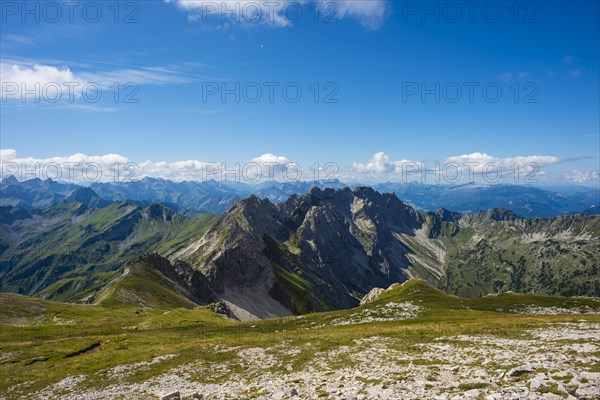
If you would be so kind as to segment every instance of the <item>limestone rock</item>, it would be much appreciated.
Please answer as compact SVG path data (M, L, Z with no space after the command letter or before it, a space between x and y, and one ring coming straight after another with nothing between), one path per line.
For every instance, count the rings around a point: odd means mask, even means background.
M379 297L385 290L381 288L374 288L370 291L364 296L360 302L360 306L376 301Z

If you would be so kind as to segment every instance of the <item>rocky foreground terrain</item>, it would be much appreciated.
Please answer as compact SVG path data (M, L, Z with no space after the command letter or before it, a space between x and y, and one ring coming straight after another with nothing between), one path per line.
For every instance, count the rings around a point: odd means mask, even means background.
M71 376L31 397L41 399L103 399L112 398L145 399L149 398L256 399L473 399L499 400L504 399L600 399L600 323L582 321L574 323L561 323L523 332L521 337L505 338L483 335L442 336L429 343L408 344L399 337L374 336L354 340L352 344L324 350L317 341L297 346L289 339L263 347L219 346L213 351L227 356L228 361L196 362L178 366L165 373L140 383L128 384L124 382L129 374L149 368L150 364L164 362L176 354L156 357L153 361L122 365L98 372L93 376ZM99 389L85 389L90 380L105 385ZM298 369L298 364L308 353L312 356ZM199 347L198 351L210 351Z

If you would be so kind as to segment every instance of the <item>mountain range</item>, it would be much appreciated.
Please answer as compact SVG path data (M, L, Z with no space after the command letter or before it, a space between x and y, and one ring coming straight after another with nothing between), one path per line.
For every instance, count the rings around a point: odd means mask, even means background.
M391 193L380 193L368 187L334 189L314 187L303 195L293 194L285 201L276 203L253 195L237 201L222 215L186 216L164 205L139 203L127 201L105 205L92 189L78 190L69 200L44 210L31 210L10 206L1 207L0 232L0 290L66 301L100 302L106 304L129 302L144 305L166 302L183 306L221 302L229 315L244 320L354 307L372 289L417 277L452 294L470 297L509 291L545 294L600 296L600 216L578 214L546 218L523 218L506 209L461 213L440 209L434 212L420 212Z
M600 190L586 187L553 188L549 189L520 185L482 185L476 184L454 185L432 185L416 183L387 183L372 185L377 191L394 193L401 199L420 211L430 211L442 208L460 212L470 212L500 208L506 208L523 217L549 217L573 213L600 214ZM188 215L197 215L205 213L219 214L225 212L236 201L254 194L259 198L268 199L274 203L284 202L294 194L300 195L309 191L312 187L340 189L344 187L355 188L363 185L348 185L336 180L308 182L265 182L254 185L238 183L218 182L213 180L202 182L174 182L169 180L153 178L146 178L136 181L105 183L95 182L88 186L100 199L110 202L134 201L143 204L160 203ZM28 209L44 209L65 201L76 190L85 186L34 178L20 183L13 175L4 179L0 185L0 205L8 205Z

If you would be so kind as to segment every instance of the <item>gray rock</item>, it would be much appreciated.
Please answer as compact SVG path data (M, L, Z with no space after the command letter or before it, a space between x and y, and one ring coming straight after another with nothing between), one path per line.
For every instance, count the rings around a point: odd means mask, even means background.
M600 387L590 384L583 384L576 390L575 395L577 399L588 400L595 400L600 399Z
M511 369L508 373L508 376L513 377L518 377L525 374L533 373L535 371L534 370L531 365L524 365L519 367Z
M385 290L381 288L373 288L364 296L360 302L360 306L371 303L377 300L379 297Z
M232 315L231 311L227 304L223 301L218 301L220 302L213 303L208 305L207 308L216 313L229 317L233 316Z
M600 381L600 372L587 372L585 371L580 374L580 377L588 380L589 381Z
M181 396L179 391L164 395L161 398L161 400L181 400Z

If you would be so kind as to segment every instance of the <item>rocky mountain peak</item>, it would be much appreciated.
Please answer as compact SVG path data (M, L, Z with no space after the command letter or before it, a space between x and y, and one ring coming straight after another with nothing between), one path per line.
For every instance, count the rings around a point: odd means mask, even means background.
M503 208L495 208L490 210L484 211L478 211L465 217L474 222L499 221L515 221L521 219L520 217L513 212L507 209Z
M18 184L19 182L15 176L13 175L11 175L6 177L0 182L3 184L8 184L6 185L13 184Z
M79 187L70 194L70 195L63 201L67 203L72 202L78 202L92 208L101 208L106 206L111 203L101 198L100 198L94 190L88 187Z
M442 222L456 222L461 217L460 213L450 211L444 208L440 208L435 211L435 213Z

